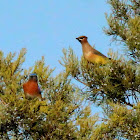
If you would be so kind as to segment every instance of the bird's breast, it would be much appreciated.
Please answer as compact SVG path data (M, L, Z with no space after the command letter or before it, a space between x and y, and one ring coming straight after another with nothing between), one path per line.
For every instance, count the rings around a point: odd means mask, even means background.
M40 93L40 90L37 83L33 82L28 82L23 85L24 92L31 94Z
M93 56L92 52L86 52L85 54L84 52L84 57L88 60Z

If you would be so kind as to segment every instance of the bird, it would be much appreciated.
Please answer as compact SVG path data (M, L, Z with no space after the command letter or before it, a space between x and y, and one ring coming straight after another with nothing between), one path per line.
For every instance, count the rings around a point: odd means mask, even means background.
M108 59L107 57L100 52L95 49L89 44L87 39L89 38L85 36L82 36L75 38L81 43L82 47L83 54L85 59L89 61L90 62L96 64L94 63L99 64L106 64Z
M30 99L37 98L41 100L43 100L41 93L41 91L38 85L38 81L37 74L35 73L33 73L29 75L29 80L25 83L23 84L23 88L25 96L25 98Z

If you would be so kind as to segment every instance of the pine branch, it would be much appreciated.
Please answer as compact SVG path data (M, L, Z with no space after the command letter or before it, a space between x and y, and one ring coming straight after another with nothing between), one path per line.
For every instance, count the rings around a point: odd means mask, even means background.
M76 80L85 85L89 87L89 85L88 84L83 82L80 80L78 79L80 78L74 77Z
M5 105L6 105L6 102L1 98L0 97L1 102Z
M134 105L129 103L125 101L124 100L124 104L128 105L129 106L134 107Z

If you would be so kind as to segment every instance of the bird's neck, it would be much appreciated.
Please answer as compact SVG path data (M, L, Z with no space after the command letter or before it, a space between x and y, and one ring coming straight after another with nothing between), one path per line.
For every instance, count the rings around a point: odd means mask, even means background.
M84 42L83 41L82 46L83 53L87 53L93 49L89 43L88 42Z

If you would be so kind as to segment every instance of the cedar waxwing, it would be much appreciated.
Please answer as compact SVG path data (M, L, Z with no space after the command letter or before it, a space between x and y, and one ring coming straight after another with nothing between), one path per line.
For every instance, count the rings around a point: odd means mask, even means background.
M81 36L77 38L76 38L82 45L83 54L86 60L90 61L88 62L96 63L105 64L106 63L108 58L104 55L95 49L88 43L87 38L86 36Z
M24 83L23 86L24 93L26 98L35 98L36 97L42 100L41 91L38 85L38 81L37 76L35 73L33 73L29 75L29 79L28 82Z

